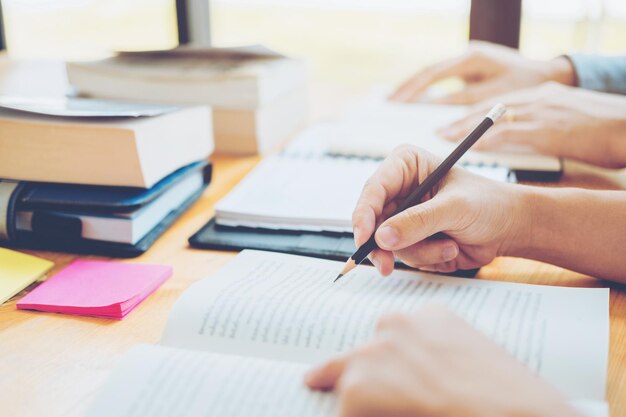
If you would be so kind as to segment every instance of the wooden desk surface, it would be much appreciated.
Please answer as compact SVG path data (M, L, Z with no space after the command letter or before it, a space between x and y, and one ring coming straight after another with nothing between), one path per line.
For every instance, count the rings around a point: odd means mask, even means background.
M197 250L188 247L187 238L197 231L212 216L214 204L232 188L258 161L257 157L239 158L214 156L214 180L200 200L170 228L147 254L127 262L163 263L174 266L174 276L123 321L117 321L33 312L17 311L14 304L21 294L0 307L0 415L65 417L82 416L98 390L125 352L137 343L158 343L165 325L167 317L175 301L190 284L208 275L233 257L234 253ZM611 286L610 304L611 332L607 398L611 407L612 416L626 416L626 306L626 287L611 284L545 264L520 259L500 258L480 271L479 278L483 279L525 283L588 287ZM561 185L578 185L603 188L626 188L625 175L596 170L570 163ZM63 268L74 259L74 255L49 252L30 252L55 262L51 275ZM327 104L334 94L323 93Z
M0 402L3 414L8 412L12 416L82 416L98 389L113 369L123 353L137 343L158 343L166 322L167 316L175 301L190 284L210 274L230 259L235 253L196 250L188 247L187 238L201 227L212 215L214 204L244 176L259 161L256 157L241 158L215 157L214 181L198 202L144 255L128 262L164 263L174 266L174 276L123 321L117 321L15 310L15 303L19 296L0 307ZM539 284L596 287L609 285L605 282L541 263L511 258L500 258L481 270L479 277L483 279ZM613 416L626 416L626 288L612 285L610 304L611 324L611 340L607 398L610 403ZM51 252L31 252L56 262L52 275L73 260L76 256ZM565 183L580 182L580 178L566 178Z

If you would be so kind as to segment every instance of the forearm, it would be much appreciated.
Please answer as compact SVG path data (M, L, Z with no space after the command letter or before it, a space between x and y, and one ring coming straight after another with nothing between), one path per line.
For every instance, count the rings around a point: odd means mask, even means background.
M526 230L519 233L521 245L513 246L510 255L543 261L593 276L620 282L626 282L626 191L598 191L575 189L561 189L530 187L520 187L524 213L520 215L525 219L520 226Z
M626 168L626 114L620 118L615 119L611 129L606 132L607 142L607 154L611 155L606 161L608 167L615 168ZM626 98L624 101L624 105L626 105Z
M565 137L562 141L562 156L592 163L607 168L617 169L626 167L626 111L626 97L617 95L585 91L580 91L579 100L594 109L592 113L593 117L588 118L585 124L578 130L578 134L569 134L569 138Z

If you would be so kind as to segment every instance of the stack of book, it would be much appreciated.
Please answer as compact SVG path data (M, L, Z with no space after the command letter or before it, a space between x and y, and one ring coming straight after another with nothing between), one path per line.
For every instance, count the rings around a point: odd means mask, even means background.
M110 58L88 62L71 62L67 64L68 80L80 95L109 99L176 105L210 105L213 109L213 125L217 152L233 154L262 154L275 149L304 124L307 114L307 76L306 65L300 60L288 58L260 46L236 48L203 48L181 47L172 50L139 52L121 52Z
M207 158L213 150L210 108L200 106L183 108L167 106L131 104L85 99L44 99L0 97L0 243L14 246L132 257L146 251L177 217L198 198L210 180L210 165Z

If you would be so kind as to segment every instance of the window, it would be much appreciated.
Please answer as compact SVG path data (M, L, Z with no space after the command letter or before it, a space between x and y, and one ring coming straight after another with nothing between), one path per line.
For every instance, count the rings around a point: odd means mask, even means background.
M306 57L310 60L314 78L328 82L357 87L369 86L373 83L392 83L407 76L420 66L460 52L467 46L470 0L238 0L215 0L211 2L212 38L215 44L221 46L256 43L262 43L287 54Z
M213 42L219 45L262 43L289 54L310 58L315 79L356 87L365 87L375 83L396 83L421 67L462 51L467 43L470 0L212 0L211 7ZM534 58L548 58L570 51L583 51L609 54L626 53L626 0L523 0L520 47L523 53Z
M170 0L2 0L7 45L10 56L20 58L34 58L49 57L69 59L86 59L100 57L112 50L133 50L169 48L178 44L175 2Z
M547 58L568 52L574 51L604 54L626 54L626 2L622 0L523 0L520 49L527 55L537 58Z
M425 65L459 53L466 47L468 41L470 0L210 0L212 40L215 45L222 46L261 43L287 54L307 58L311 64L313 79L324 82L362 89L377 83L394 84ZM69 59L88 59L106 55L110 50L157 49L174 47L177 43L176 0L3 0L5 29L9 53L15 57L51 57ZM582 51L610 54L626 54L626 0L523 0L520 48L524 54L536 58L547 58L571 51Z

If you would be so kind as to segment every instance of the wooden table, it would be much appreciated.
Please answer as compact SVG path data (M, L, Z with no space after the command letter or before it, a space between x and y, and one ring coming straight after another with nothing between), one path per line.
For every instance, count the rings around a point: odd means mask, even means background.
M209 275L233 257L235 253L197 250L188 247L187 239L212 217L214 204L231 189L260 160L255 157L239 158L215 156L214 161L214 180L199 201L170 228L147 254L128 262L164 263L174 266L174 276L123 321L88 318L15 310L15 303L21 294L0 307L0 414L9 416L58 417L82 416L98 390L125 352L137 343L158 343L173 304L185 289L194 282ZM608 283L545 264L521 259L500 258L480 270L479 278L524 283L587 287L611 286L612 290L610 300L611 338L607 396L613 417L626 415L626 287ZM626 188L625 175L590 168L575 164L568 164L564 178L560 185L573 185L600 188ZM75 259L74 255L40 251L32 253L55 262L51 276ZM325 94L321 101L327 103L332 94Z

